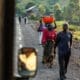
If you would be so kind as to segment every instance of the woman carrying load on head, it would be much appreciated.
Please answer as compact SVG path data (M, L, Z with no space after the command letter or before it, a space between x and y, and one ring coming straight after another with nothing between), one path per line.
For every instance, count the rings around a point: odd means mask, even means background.
M53 52L54 47L53 49L56 37L56 33L55 28L57 27L56 24L56 23L52 16L47 17L43 18L43 20L45 23L46 29L43 30L42 43L44 49L42 63L49 65L48 66L48 67L52 67L53 59L55 57L55 53L54 55ZM52 22L54 22L55 26L52 26Z

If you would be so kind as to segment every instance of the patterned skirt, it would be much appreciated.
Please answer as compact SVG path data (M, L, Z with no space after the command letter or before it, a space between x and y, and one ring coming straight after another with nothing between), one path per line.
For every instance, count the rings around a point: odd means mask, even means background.
M54 56L53 50L54 48L54 41L50 40L48 40L45 45L44 47L43 56L43 62L46 63L47 63L50 57L50 56Z

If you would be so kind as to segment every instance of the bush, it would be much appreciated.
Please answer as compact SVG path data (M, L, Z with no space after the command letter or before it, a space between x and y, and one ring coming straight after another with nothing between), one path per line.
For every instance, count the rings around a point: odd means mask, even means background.
M29 19L34 20L38 20L40 18L38 17L37 16L37 15L33 13L32 13L29 18Z

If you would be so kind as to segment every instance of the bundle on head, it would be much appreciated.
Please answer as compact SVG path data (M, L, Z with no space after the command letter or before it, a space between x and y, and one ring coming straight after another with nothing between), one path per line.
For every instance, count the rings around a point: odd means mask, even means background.
M53 23L55 20L55 18L51 16L44 16L42 19L44 23Z

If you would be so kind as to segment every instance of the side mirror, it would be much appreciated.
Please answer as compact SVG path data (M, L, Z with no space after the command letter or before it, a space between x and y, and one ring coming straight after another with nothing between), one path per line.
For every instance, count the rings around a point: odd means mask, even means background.
M27 78L25 77L30 77L35 76L35 75L37 71L37 53L36 49L32 48L22 48L19 50L18 57L18 73L21 77L25 78L23 77Z

